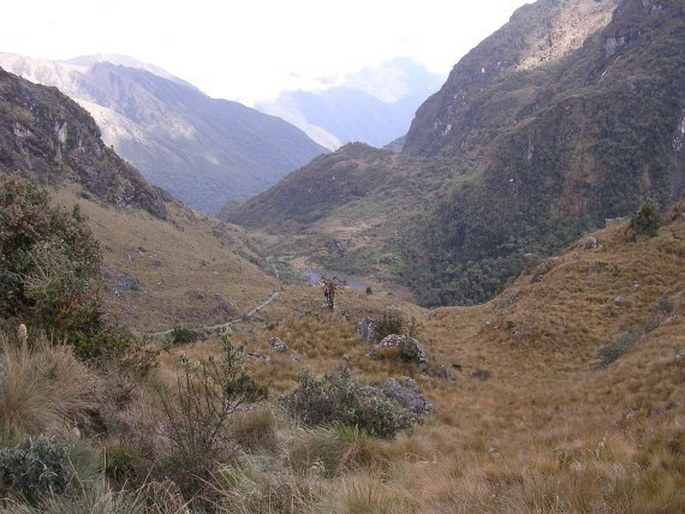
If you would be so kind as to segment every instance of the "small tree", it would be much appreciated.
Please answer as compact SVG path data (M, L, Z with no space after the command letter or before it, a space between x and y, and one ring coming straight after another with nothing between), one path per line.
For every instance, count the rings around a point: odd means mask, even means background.
M331 279L322 276L321 281L327 308L332 311L334 308L335 295L340 286L344 284L344 282L335 277Z
M663 222L663 218L660 211L660 207L658 203L651 199L645 201L631 217L629 226L629 230L632 234L632 240L641 235L649 237L656 236L659 228Z

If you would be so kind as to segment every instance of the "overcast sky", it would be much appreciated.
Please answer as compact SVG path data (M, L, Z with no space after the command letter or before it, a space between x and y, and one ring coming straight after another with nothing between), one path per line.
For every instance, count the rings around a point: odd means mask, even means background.
M436 72L446 75L461 56L507 21L516 8L533 0L480 0L467 2L456 0L346 0L333 3L325 0L191 0L8 0L3 2L0 50L49 59L63 59L95 53L115 53L127 55L158 66L192 83L211 96L236 100L251 104L254 100L273 97L282 89L311 88L366 66L375 66L396 57L410 57Z

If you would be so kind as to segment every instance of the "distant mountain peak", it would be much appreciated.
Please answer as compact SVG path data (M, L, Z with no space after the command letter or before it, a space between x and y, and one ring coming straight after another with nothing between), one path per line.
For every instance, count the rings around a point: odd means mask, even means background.
M366 67L347 75L340 80L333 81L324 88L314 91L283 91L275 101L258 103L256 107L264 112L282 117L302 130L320 144L330 149L334 149L349 141L361 141L381 147L402 136L408 129L417 108L428 96L438 90L445 77L431 72L411 59L401 57L381 64L376 67Z

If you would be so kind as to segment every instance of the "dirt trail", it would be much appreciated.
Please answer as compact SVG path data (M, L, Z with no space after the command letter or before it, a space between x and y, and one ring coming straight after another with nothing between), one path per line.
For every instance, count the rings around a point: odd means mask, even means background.
M280 294L280 292L274 292L267 299L239 318L232 319L222 323L214 325L196 327L195 330L208 334L219 332L225 330L233 325L247 320L274 301ZM175 330L173 328L167 330L155 332L134 332L139 336L153 339L167 337Z

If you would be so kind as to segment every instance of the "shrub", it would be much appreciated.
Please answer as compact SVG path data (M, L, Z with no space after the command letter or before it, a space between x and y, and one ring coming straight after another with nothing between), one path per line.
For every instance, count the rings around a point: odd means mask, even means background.
M380 342L384 338L392 334L405 335L414 338L418 336L421 326L413 316L409 320L399 309L391 308L384 311L376 323L376 342Z
M193 497L207 483L215 469L216 461L227 453L232 446L229 425L230 417L241 404L265 398L268 392L264 386L256 382L248 373L243 364L244 349L232 345L227 335L222 338L223 356L220 360L211 357L203 362L193 362L185 356L181 357L181 374L177 380L177 394L175 398L168 395L166 391L160 391L160 397L166 420L166 433L174 450L166 470L177 479L180 487L188 498Z
M105 459L104 466L104 472L109 477L120 482L128 479L132 479L136 477L136 470L142 457L139 450L127 444L116 444L105 447L104 452Z
M343 366L330 371L320 378L305 372L300 376L300 386L285 397L284 404L288 411L308 426L340 424L356 427L374 436L385 438L393 438L398 432L411 429L416 420L415 416L409 411L384 395L380 389L368 386L357 380L350 378L347 368Z
M652 237L656 236L659 228L663 222L663 218L661 214L659 204L655 201L650 199L644 202L632 216L630 220L629 229L632 233L633 237L638 236L643 236Z
M27 501L34 504L47 494L59 494L64 491L71 478L71 474L67 465L67 446L50 438L41 437L36 439L27 439L16 447L0 449L0 496L21 496Z
M594 368L599 369L604 368L620 358L628 352L638 340L658 327L660 322L661 318L657 316L635 323L627 330L618 334L614 341L600 348L597 352L598 360L594 364Z
M69 338L71 330L78 328L89 331L100 323L97 314L97 302L91 280L99 273L101 259L100 248L87 225L79 207L75 206L70 212L59 206L52 206L48 192L18 177L0 177L0 317L17 317L34 325L39 325L61 337Z
M200 334L196 331L188 327L184 326L180 326L172 329L171 333L169 337L169 343L173 345L179 345L188 344L196 341L200 338Z
M658 304L658 309L662 314L667 315L672 314L675 309L675 304L673 300L666 294L661 294Z

